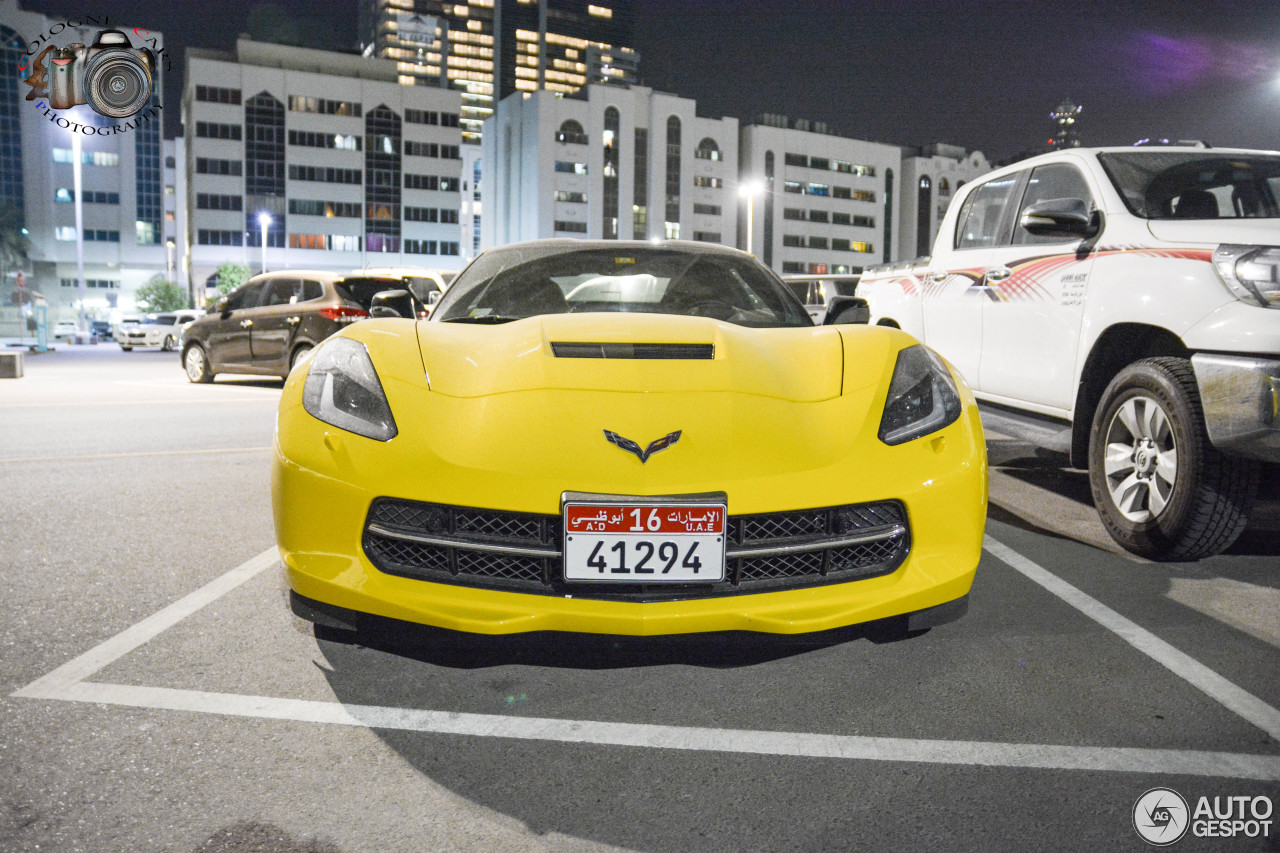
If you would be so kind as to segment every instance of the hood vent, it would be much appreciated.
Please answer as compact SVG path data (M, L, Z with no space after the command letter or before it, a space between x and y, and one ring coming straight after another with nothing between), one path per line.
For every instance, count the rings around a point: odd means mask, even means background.
M555 357L562 358L646 359L673 360L703 360L714 359L714 344L664 343L601 343L579 342L551 342Z

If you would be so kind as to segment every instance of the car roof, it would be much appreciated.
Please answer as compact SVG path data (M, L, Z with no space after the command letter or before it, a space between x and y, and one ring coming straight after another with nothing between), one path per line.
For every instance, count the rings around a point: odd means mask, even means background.
M547 238L506 244L486 251L500 251L510 249L534 247L545 248L561 248L566 251L607 249L612 250L643 249L674 249L691 253L733 255L737 256L754 257L744 251L728 246L697 241L671 240L618 240L559 238Z
M301 269L280 269L258 274L247 280L246 284L277 277L307 276L329 281L335 281L345 277L344 273L327 270Z

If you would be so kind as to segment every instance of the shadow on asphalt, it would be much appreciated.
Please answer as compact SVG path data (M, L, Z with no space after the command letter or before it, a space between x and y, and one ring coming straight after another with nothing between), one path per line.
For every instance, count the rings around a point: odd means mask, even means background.
M495 636L470 634L363 615L359 630L352 631L315 625L316 640L363 647L423 663L455 669L477 669L514 665L586 670L622 669L674 665L726 669L751 666L860 640L882 645L912 639L928 631L906 632L905 617L805 635L777 635L748 632L720 632L660 637L648 637L542 632Z

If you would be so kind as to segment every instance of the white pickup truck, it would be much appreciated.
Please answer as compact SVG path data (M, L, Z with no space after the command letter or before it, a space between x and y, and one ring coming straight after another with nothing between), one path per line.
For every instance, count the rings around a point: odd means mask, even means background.
M964 375L987 410L1030 428L1043 445L1068 453L1072 465L1088 469L1095 503L1108 532L1126 549L1154 559L1187 560L1219 553L1243 532L1262 470L1275 477L1280 450L1280 153L1181 146L1062 150L1004 167L963 186L948 208L930 258L865 270L856 294L867 302L871 323L899 326L940 352Z

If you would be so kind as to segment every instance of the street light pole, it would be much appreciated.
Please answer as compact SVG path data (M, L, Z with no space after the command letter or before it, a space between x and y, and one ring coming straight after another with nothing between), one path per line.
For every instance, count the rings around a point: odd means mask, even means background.
M269 228L272 223L272 218L270 214L264 211L258 214L258 221L261 229L262 247L262 253L261 272L266 273L266 255L268 232Z
M763 187L759 182L751 181L741 184L739 194L747 198L747 229L746 250L748 254L752 254L753 224L753 214L754 198L762 192Z
M72 132L73 182L77 269L79 302L78 325L79 332L88 332L85 314L86 286L84 271L82 176L82 151L80 134ZM79 114L76 118L84 118Z

